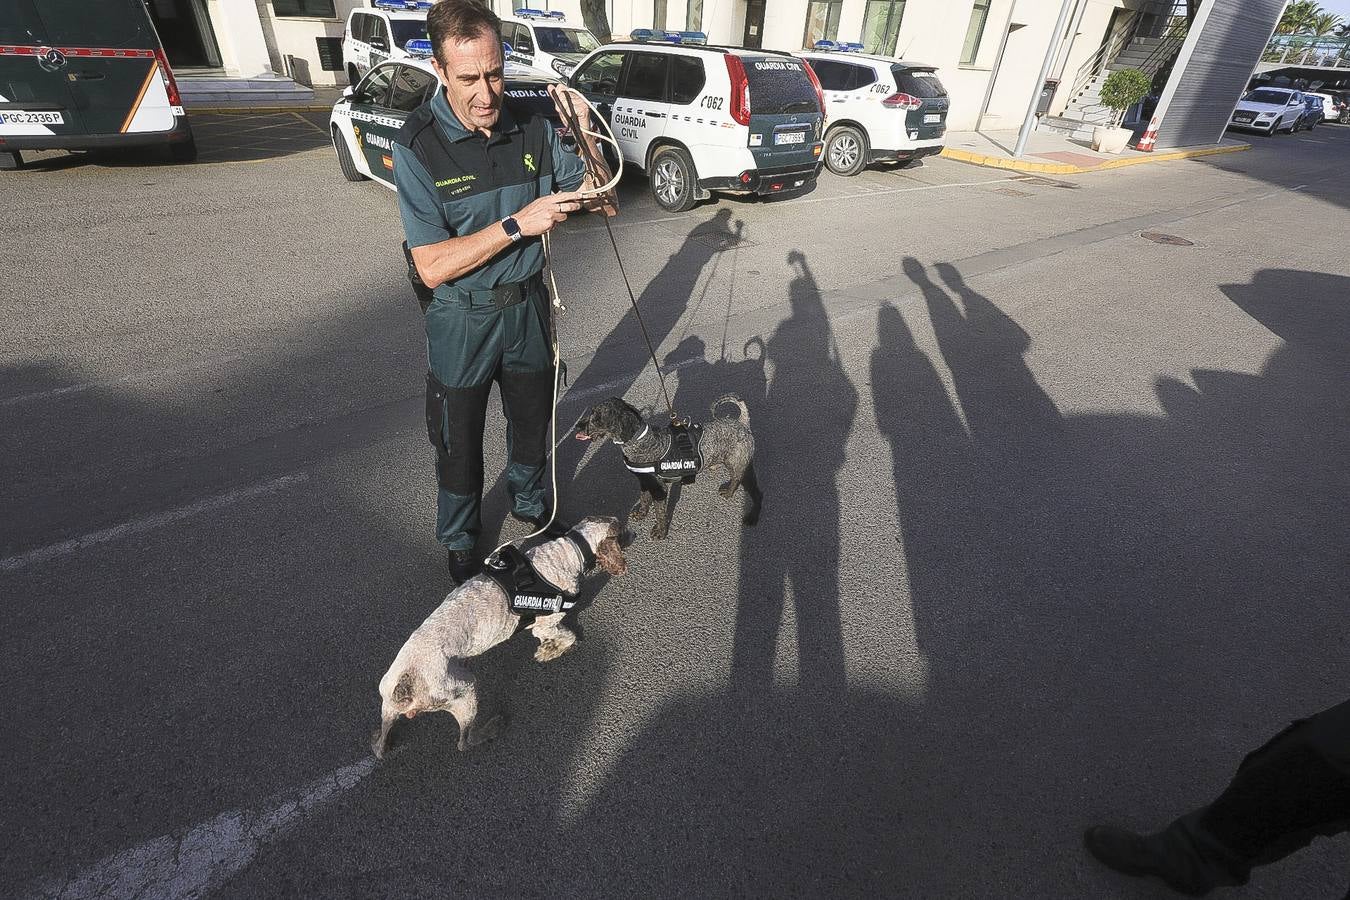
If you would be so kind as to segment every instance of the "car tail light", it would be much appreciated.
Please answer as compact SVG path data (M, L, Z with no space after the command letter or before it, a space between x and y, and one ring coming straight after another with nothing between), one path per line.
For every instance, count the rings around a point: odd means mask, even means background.
M889 108L909 110L918 110L922 105L922 101L918 98L908 93L900 92L891 95L887 97L882 101L883 105Z
M724 55L731 84L730 101L730 114L734 121L742 125L749 125L751 115L748 82L743 64L739 58L731 54Z
M157 48L154 53L159 65L161 77L165 85L170 107L182 107L182 100L173 74L162 48Z
M804 61L805 68L815 90L822 115L826 114L826 109L823 96L823 90L816 74L808 61Z
M748 185L752 182L753 178L751 171L747 170L742 172L739 177L739 181L744 185Z

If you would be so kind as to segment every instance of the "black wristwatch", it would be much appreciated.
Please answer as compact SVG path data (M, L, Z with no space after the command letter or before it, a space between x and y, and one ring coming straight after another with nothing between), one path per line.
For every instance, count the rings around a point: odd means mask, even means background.
M513 217L508 216L500 220L504 230L513 243L520 241L523 237L519 225Z

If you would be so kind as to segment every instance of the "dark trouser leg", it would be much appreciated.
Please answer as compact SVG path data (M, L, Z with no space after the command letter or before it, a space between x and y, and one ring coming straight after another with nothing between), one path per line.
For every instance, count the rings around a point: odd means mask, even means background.
M503 370L500 378L503 412L507 422L507 442L508 464L506 471L507 488L516 514L524 517L537 516L545 512L545 483L548 434L551 420L554 379L554 369L525 373Z
M1203 885L1245 884L1252 867L1273 862L1305 846L1316 836L1335 834L1350 829L1350 701L1294 723L1244 760L1229 786L1213 803L1174 822L1167 830L1151 838L1166 855L1189 867Z
M553 356L548 296L541 279L536 279L527 300L502 312L507 336L504 346L502 369L499 376L507 434L508 464L506 471L507 488L515 515L528 517L542 514L546 508L546 463L554 384Z
M480 518L483 472L483 437L486 408L492 382L465 388L447 388L429 374L427 380L427 418L428 436L436 452L436 468L438 483L436 539L450 550L472 550L481 529Z

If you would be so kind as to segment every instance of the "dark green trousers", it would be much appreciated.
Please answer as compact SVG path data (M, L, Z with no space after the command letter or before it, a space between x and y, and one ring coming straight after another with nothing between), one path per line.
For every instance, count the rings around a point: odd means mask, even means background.
M537 275L528 284L524 301L500 309L490 299L461 296L451 299L438 295L425 312L428 364L426 407L427 434L436 452L438 490L436 536L441 545L453 550L473 549L479 533L483 480L483 439L486 411L493 381L499 385L507 431L507 487L516 515L537 516L545 510L544 475L554 379L548 293Z

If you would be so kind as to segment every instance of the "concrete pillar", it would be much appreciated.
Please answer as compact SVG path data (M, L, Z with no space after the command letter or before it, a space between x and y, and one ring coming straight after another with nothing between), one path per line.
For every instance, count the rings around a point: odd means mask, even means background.
M223 65L229 74L245 77L274 74L266 39L255 0L208 0L208 8L221 53Z

